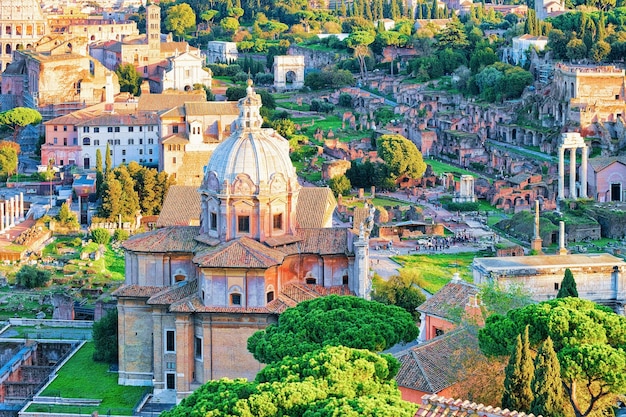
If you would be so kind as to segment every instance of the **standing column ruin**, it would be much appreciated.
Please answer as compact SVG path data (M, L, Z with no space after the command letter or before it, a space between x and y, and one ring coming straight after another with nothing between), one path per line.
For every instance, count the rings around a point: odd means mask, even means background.
M25 219L24 214L25 216L24 209L24 197L23 192L20 192L20 196L19 194L20 200L19 215L20 221L24 221Z
M558 183L558 200L565 200L564 183L565 172L564 159L565 149L570 149L570 181L568 198L572 199L583 198L587 198L587 147L584 140L580 134L576 132L567 132L562 134L559 148L559 157L558 166L559 170ZM580 176L580 191L579 196L576 190L576 150L582 148L582 154Z

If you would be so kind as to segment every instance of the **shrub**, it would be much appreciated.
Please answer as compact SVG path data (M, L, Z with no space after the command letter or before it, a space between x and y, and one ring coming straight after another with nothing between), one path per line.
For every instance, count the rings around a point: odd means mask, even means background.
M94 351L93 358L95 361L113 364L118 362L118 341L117 310L112 310L107 313L108 314L93 324L93 329Z
M129 232L123 229L116 229L114 233L113 238L116 241L123 241L127 240L130 236Z
M51 275L50 271L39 269L35 267L26 265L19 270L16 275L16 284L27 288L31 288L40 287L46 285L50 279Z
M109 234L108 230L107 230L103 228L97 228L93 230L92 229L91 236L93 240L93 241L99 244L104 244L104 245L108 244L111 238L110 234Z

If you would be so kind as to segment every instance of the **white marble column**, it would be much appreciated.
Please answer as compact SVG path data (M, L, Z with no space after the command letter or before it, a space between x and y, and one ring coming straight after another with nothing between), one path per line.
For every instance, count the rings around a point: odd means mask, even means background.
M4 203L0 203L0 232L3 232L5 229L5 217L4 208L5 204Z
M570 184L569 197L574 200L577 199L576 186L576 148L570 148Z
M561 200L565 199L564 194L564 157L565 149L562 144L559 148L558 174L558 199Z
M8 218L9 223L9 227L11 227L15 226L14 217L14 199L12 196L9 200L9 220Z
M581 172L580 176L581 190L580 194L580 198L587 198L587 180L588 180L587 176L588 154L587 156L588 150L588 146L581 147L582 151L581 166L580 172Z
M20 213L19 215L20 221L24 221L25 217L23 216L25 215L24 210L24 197L23 192L20 192L20 205L19 209Z

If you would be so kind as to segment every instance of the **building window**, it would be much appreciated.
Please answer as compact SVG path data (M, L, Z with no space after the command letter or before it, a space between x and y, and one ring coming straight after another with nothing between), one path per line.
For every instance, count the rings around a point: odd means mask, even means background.
M174 390L176 387L175 380L176 382L176 374L172 373L167 373L166 376L166 389L169 390Z
M94 141L94 146L98 146L100 145L100 141L97 139L95 140Z
M154 127L152 126L148 126L148 131L152 132Z
M53 143L56 144L58 143L58 139L56 138L57 137L53 138Z
M143 131L143 127L141 126L139 126L139 132L142 132Z
M150 155L153 154L153 149L149 149L149 152L148 152Z
M115 145L119 145L121 144L121 140L119 139L115 139L114 143Z
M114 130L116 132L120 132L120 127L115 127Z
M126 150L124 150L126 149L122 150L122 155L126 155Z
M202 359L202 338L196 336L195 339L195 358L198 359Z
M559 283L554 283L554 290L557 291L559 290Z
M217 230L217 213L213 212L211 212L210 215L210 224L209 226L211 230Z
M53 126L53 131L56 131L54 132L58 131L58 126L54 125L56 126Z
M113 128L111 127L107 127L107 132L112 133L113 132Z
M78 143L78 138L74 137L72 141L73 141L73 145L77 145Z
M172 128L172 132L175 133L179 133L179 129L178 126L173 126Z
M231 293L230 295L231 305L240 306L241 304L241 294L239 293Z
M151 145L153 144L153 139L151 138L148 139L148 144Z
M134 139L128 139L128 145L134 145Z
M443 329L435 328L435 337L440 336L444 334L444 330Z
M67 132L65 131L67 131L67 127L65 124L63 127L63 131Z
M175 352L175 331L173 330L166 330L166 335L165 348L166 352Z
M273 217L273 226L274 230L281 230L282 228L282 213L278 213L280 214L275 214Z
M172 159L172 163L175 164L177 163L176 158L177 157L173 157Z
M141 137L139 140L139 145L143 145L143 140Z
M308 278L306 278L306 284L313 285L317 284L316 283L316 278L310 277Z
M94 127L94 133L99 133L99 127Z
M274 300L274 291L269 291L266 295L266 299L267 303L269 303Z
M134 131L134 127L133 126L129 126L128 128L128 132L132 132Z
M85 126L87 127L83 127L83 133L89 133L89 127Z
M143 149L139 149L139 154L142 155L143 153Z
M238 232L241 233L249 233L250 229L250 217L248 216L238 216Z
M171 370L172 370L176 369L175 362L166 362L166 369Z

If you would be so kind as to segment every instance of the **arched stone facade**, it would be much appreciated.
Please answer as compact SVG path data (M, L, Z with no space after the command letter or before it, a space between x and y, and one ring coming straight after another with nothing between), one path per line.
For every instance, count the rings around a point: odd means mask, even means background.
M292 89L298 89L304 87L304 68L305 70L304 56L286 56L275 56L273 68L274 74L274 87L279 90Z

